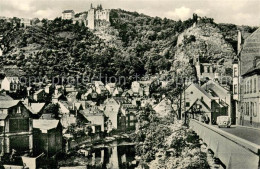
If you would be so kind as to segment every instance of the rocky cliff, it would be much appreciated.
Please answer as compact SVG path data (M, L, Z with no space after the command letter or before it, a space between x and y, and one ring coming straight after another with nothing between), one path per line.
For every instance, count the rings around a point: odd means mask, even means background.
M187 63L193 60L194 58L199 57L201 62L208 63L213 63L219 65L220 69L219 72L226 74L229 74L225 71L229 68L232 68L232 59L236 54L231 44L225 41L224 37L222 33L216 24L206 23L194 23L194 25L186 30L178 36L177 44L175 47L175 60L185 62Z

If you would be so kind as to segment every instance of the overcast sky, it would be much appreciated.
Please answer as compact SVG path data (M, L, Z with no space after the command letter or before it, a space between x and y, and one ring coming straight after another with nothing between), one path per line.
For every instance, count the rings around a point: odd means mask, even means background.
M245 25L260 26L260 0L0 0L0 16L6 16L11 17L15 16L19 17L36 18L34 17L52 19L56 17L61 16L61 12L66 9L72 9L76 12L80 12L88 10L91 2L95 6L102 2L103 8L114 9L120 8L131 11L135 11L152 16L164 17L176 20L180 19L184 20L192 16L192 13L196 13L200 16L205 16L214 18L217 23L232 23L240 25Z

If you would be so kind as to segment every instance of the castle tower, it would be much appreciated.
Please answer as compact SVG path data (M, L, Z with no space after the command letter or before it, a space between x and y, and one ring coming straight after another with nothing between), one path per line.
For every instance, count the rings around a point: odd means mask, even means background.
M87 23L87 27L91 29L94 29L95 27L95 10L92 5L91 3L91 7L89 11L88 10Z
M97 5L97 8L94 8L91 3L91 6L89 10L88 9L87 23L87 27L90 29L94 29L98 26L103 25L101 24L106 24L110 23L110 10L108 9L103 9L102 5L101 4Z

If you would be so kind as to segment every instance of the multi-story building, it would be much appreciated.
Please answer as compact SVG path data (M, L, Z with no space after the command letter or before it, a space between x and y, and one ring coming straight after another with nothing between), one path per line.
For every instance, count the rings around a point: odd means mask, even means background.
M239 124L239 103L240 99L239 95L240 91L240 85L239 80L240 82L241 78L239 75L240 70L239 67L239 58L236 56L233 61L233 74L232 78L233 84L233 90L232 88L233 94L233 100L232 98L233 104L233 110L232 110L236 115L236 124ZM241 51L241 46L242 38L241 33L242 32L238 31L238 42L237 46L238 52L237 54L239 55Z
M66 18L73 19L73 24L79 23L80 25L84 24L86 26L90 29L94 29L99 26L106 25L110 23L109 21L110 15L110 10L108 9L104 9L103 10L102 5L98 5L95 9L91 3L90 9L87 11L87 15L86 13L82 13L79 17L74 18L74 12L72 17L71 9L70 11L65 11L67 12L63 14L65 16L61 18L63 19ZM66 14L66 17L65 15Z
M45 153L47 157L51 157L56 154L60 152L62 152L63 145L62 140L62 126L59 120L54 120L37 119L33 120L33 142L34 140L33 149L34 155L38 155L44 152Z
M32 122L31 115L28 109L23 105L21 101L17 100L10 100L8 101L0 101L0 153L2 157L2 155L11 153L14 151L19 152L17 153L22 154L24 152L31 152L33 148L32 126Z
M238 34L238 42L239 42L238 46L239 52L238 57L238 61L234 62L233 67L233 81L235 81L233 84L234 95L233 98L237 100L237 105L236 110L237 114L238 124L243 125L260 128L260 100L259 98L260 94L259 90L260 78L259 74L260 72L260 67L259 63L260 55L259 56L260 48L260 27L255 32L250 35L245 41L242 48L240 45L241 43L241 33ZM236 66L238 71L237 84L236 81ZM234 94L237 92L239 94ZM239 88L236 90L234 89Z
M109 20L110 10L108 9L103 9L101 5L98 5L97 8L93 8L92 3L91 6L89 10L88 9L87 24L88 22L87 27L91 29L95 29L96 27L97 26L101 24L101 21L109 22Z
M75 14L74 10L64 10L62 13L62 19L67 20L74 19Z
M260 105L260 97L259 99L260 93L260 55L259 57L255 57L254 64L252 68L248 70L245 74L242 75L243 81L241 88L242 86L242 94L241 92L242 97L241 101L242 115L241 124L243 125L256 127L260 128L260 115L259 111Z
M20 90L21 86L21 83L18 77L5 77L2 82L1 86L1 90L3 90L11 92L15 92L19 90Z
M231 116L230 112L231 96L227 90L226 90L217 83L213 81L210 81L203 85L204 86L200 86L197 84L192 84L188 86L182 94L181 109L182 115L180 116L184 117L186 115L183 113L191 114L197 116L198 118L202 115L210 117L209 118L211 123L215 123L217 117L223 115L227 116Z
M218 79L219 77L219 73L217 73L215 67L214 68L213 64L209 63L201 63L199 59L199 55L195 60L194 64L196 69L196 73L199 81L200 81L207 78L210 79Z
M32 24L32 23L31 19L25 18L21 18L21 21L20 22L21 26L26 27L33 25Z

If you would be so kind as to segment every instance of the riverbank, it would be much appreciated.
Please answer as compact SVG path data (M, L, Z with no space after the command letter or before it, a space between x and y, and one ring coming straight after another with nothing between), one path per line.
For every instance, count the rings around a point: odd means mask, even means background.
M137 169L148 168L154 169L169 168L178 168L185 169L192 168L209 169L210 167L207 158L207 153L202 151L201 146L200 140L196 133L187 126L182 122L171 116L164 117L162 118L155 115L157 114L149 114L148 119L146 115L146 117L140 119L144 121L140 126L141 130L136 133L135 141L139 143L136 146L137 158L141 160Z

